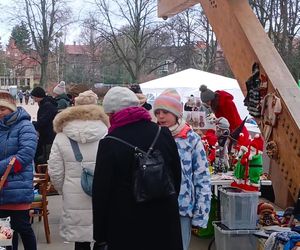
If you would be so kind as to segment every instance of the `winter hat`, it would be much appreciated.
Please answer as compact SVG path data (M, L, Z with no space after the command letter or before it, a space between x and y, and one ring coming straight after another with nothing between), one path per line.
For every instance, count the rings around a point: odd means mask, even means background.
M238 150L243 149L245 151L249 150L248 149L249 143L250 142L248 137L247 139L245 135L243 134L245 133L240 133L239 136L238 140L237 141L237 148Z
M142 91L139 84L132 84L129 88L130 90L137 94L142 94Z
M215 130L211 129L208 129L202 138L202 139L207 140L208 144L211 146L215 146L218 140L216 135Z
M8 108L13 111L13 112L17 110L17 108L15 100L11 95L9 92L5 91L0 91L0 106Z
M250 143L250 146L254 147L257 151L257 153L258 153L262 154L263 152L263 140L261 136L262 135L256 134L255 136Z
M227 130L225 129L229 130L230 125L227 119L223 117L220 117L216 119L216 127L223 130Z
M261 215L260 214L268 213L271 214L274 212L274 208L272 204L266 202L262 202L258 205L257 214Z
M154 113L159 109L168 111L175 115L175 116L179 118L182 117L183 109L180 96L176 90L172 88L169 88L164 91L155 99L154 106Z
M206 85L201 85L199 89L201 93L200 95L201 99L202 102L207 103L207 102L212 100L215 99L215 92L209 89L208 89Z
M104 97L103 102L103 106L105 113L114 113L119 111L125 108L139 106L139 100L135 93L134 93L129 89L125 87L113 87L108 91Z
M58 95L60 95L66 93L65 84L65 83L66 82L62 81L54 87L53 92Z
M31 92L31 96L35 97L42 98L46 97L46 94L44 89L40 87L35 87Z
M87 90L87 91L80 93L79 92L79 96L75 97L75 105L82 105L97 104L98 96L91 90Z

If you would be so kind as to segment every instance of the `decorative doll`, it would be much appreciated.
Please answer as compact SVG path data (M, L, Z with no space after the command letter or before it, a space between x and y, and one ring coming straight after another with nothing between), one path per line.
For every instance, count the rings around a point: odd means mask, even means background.
M240 133L237 143L236 149L237 151L237 156L236 158L237 162L234 169L234 177L235 181L237 184L241 184L244 179L245 175L245 167L247 167L243 164L242 163L242 159L246 154L248 151L248 147L250 142L249 139L250 138L246 138L243 133Z
M263 226L280 225L280 223L273 206L272 204L265 202L261 202L258 206L258 210L257 210L259 217L259 224Z
M211 129L208 129L202 138L203 143L206 151L207 153L207 158L210 166L213 166L214 162L215 164L216 153L217 137L215 133L215 130Z
M262 175L263 171L263 161L262 157L263 149L263 143L264 143L262 138L260 134L256 134L254 138L251 141L249 147L249 177L250 185L254 187L259 187L260 185L260 176Z
M230 125L227 119L223 117L221 117L216 119L216 133L218 140L218 149L219 157L217 166L215 170L217 172L225 172L229 169L229 165L228 146L229 141L228 139L230 134L230 130L229 129Z

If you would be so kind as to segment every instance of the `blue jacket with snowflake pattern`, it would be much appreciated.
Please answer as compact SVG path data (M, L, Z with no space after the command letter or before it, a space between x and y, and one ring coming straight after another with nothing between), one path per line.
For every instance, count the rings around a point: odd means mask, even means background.
M211 199L211 187L210 176L206 154L199 135L186 125L181 132L176 135L175 139L180 157L182 169L181 186L180 193L178 199L179 203L180 215L192 218L192 225L197 227L206 228L209 216Z

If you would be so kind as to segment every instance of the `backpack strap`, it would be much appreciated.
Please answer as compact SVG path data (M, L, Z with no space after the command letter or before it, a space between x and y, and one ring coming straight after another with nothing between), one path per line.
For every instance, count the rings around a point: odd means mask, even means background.
M142 153L148 155L153 151L153 148L159 136L161 129L160 125L158 128L158 130L154 139L147 152L146 152L131 144L119 138L112 136L106 136L104 139L108 138L111 139L118 141L134 149L134 150Z
M81 162L83 161L83 157L79 148L79 147L78 143L74 140L68 137L69 141L70 141L71 145L76 161Z
M147 152L147 156L148 155L152 152L156 142L159 136L161 129L160 125L159 127L158 125L158 130L154 139L152 143Z

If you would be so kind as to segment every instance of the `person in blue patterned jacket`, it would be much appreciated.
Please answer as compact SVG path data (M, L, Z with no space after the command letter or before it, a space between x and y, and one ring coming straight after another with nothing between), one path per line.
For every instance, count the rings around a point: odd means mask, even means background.
M11 217L11 226L14 231L13 238L13 249L18 249L18 234L20 234L25 250L37 250L36 238L32 229L30 221L29 212L30 205L34 198L33 189L33 163L37 142L37 134L30 120L30 115L21 107L17 108L13 97L6 91L0 91L0 177L2 177L11 159L15 156L16 160L0 192L0 218ZM10 246L6 249L12 249Z
M154 103L154 113L160 126L168 127L172 134L176 142L181 162L182 169L181 180L181 186L180 193L178 198L182 233L183 247L184 250L188 250L191 236L191 227L206 228L209 216L211 195L211 189L210 176L206 154L200 138L182 118L183 109L180 97L178 93L175 89L167 89L157 97Z

